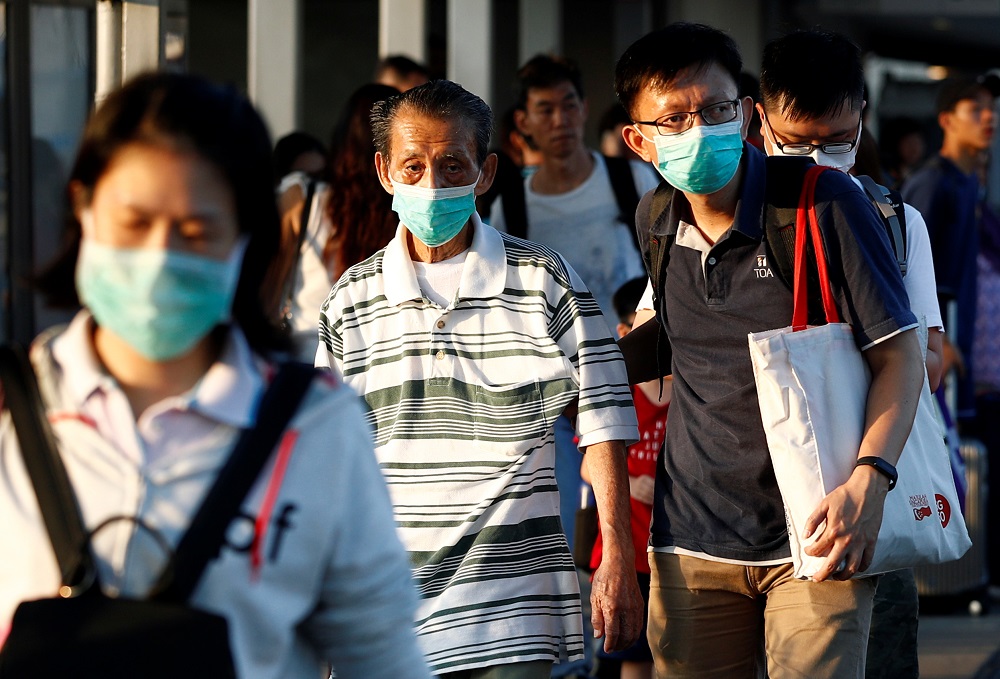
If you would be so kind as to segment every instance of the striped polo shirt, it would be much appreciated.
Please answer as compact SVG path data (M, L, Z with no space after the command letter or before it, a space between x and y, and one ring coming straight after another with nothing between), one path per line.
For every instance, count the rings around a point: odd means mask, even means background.
M419 288L402 226L386 248L345 272L321 309L317 365L333 367L367 400L379 460L392 497L396 519L422 601L416 619L417 632L432 672L440 673L528 660L566 661L583 657L583 639L577 577L560 523L553 434L553 422L575 397L579 397L578 429L581 448L608 440L635 441L638 431L622 357L596 302L564 258L546 247L498 232L473 215L474 235L454 301L444 309L428 299Z

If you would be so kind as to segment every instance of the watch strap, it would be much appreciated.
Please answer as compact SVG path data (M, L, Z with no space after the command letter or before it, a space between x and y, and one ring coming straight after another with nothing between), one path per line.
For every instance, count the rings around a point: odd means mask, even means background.
M890 492L895 486L898 479L898 474L895 467L884 459L876 456L867 456L857 459L856 466L868 465L874 468L881 474L887 478L889 482L888 489Z

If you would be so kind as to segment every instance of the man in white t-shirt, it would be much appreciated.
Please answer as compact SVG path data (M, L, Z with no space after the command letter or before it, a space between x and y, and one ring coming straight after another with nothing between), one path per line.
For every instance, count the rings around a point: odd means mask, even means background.
M645 274L641 258L634 242L634 210L640 197L658 184L658 178L644 163L633 161L628 163L636 197L628 215L629 206L622 206L613 187L608 162L615 162L584 145L584 128L588 111L579 71L571 63L550 56L538 55L526 63L518 73L520 93L514 117L518 130L534 144L543 159L536 172L524 181L526 231L514 223L514 217L502 197L494 203L489 222L498 230L521 236L558 250L577 271L594 295L612 329L616 323L612 295L624 282Z

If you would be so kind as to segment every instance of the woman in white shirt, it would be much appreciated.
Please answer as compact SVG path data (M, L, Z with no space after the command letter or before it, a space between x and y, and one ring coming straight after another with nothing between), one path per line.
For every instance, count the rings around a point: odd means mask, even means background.
M67 328L45 332L32 346L31 355L61 457L71 480L87 530L120 515L137 521L113 521L94 534L91 543L100 585L107 594L144 599L167 561L159 544L175 547L242 430L254 425L261 393L276 371L275 358L288 343L266 318L260 301L261 283L279 244L278 214L273 199L269 140L261 118L241 95L189 75L151 74L136 78L105 101L87 125L68 187L75 221L70 247L43 279L50 291L81 300L84 308ZM332 663L340 677L429 677L410 628L416 600L407 559L396 536L389 500L356 396L329 376L317 377L229 528L220 555L206 566L189 604L227 619L233 663L240 677L314 677ZM7 411L0 420L0 511L5 523L0 544L0 643L7 636L14 609L23 601L56 596L61 578Z

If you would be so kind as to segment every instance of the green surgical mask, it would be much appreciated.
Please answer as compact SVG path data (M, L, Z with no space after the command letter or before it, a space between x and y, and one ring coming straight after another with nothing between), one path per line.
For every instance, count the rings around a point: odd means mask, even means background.
M452 239L460 232L475 210L475 191L479 178L474 183L465 186L441 188L429 188L403 184L390 179L394 191L392 208L398 215L401 222L413 236L429 247L439 247Z
M242 238L225 261L166 249L120 248L99 243L85 236L81 242L76 272L76 284L80 299L93 315L98 325L117 335L138 353L153 361L169 360L187 353L216 326L229 320L247 241Z
M656 135L653 140L657 153L657 169L666 181L683 192L694 194L711 194L723 188L736 174L743 151L743 144L741 132L742 116L738 116L734 121L717 125L698 125L678 134L670 135Z

